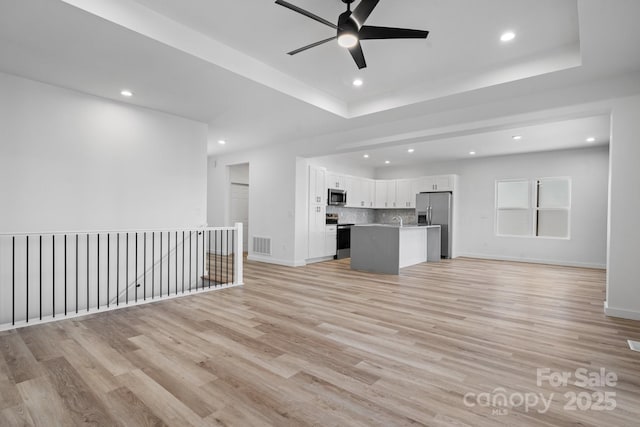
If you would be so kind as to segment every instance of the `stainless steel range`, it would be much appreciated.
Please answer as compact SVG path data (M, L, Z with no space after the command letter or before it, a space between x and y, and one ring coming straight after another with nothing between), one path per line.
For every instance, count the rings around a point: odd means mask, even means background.
M336 259L350 258L351 227L355 224L338 224L337 231L337 252Z

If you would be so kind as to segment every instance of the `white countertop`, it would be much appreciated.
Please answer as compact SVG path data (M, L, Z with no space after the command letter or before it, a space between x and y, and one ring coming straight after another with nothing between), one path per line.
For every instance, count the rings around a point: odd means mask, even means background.
M372 223L370 224L356 224L353 226L362 227L380 227L399 228L404 228L402 229L409 228L426 228L424 229L431 228L438 228L442 226L438 225L426 225L426 226L414 224L407 224L402 226L402 227L398 224L386 224Z

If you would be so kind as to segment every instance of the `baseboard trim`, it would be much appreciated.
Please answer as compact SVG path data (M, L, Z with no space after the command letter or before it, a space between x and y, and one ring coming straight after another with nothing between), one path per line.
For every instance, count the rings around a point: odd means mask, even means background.
M608 302L604 301L604 311L607 316L632 320L640 320L640 312L623 309L611 307L608 306Z
M327 256L329 257L324 257L309 259L305 260L305 265L322 262L323 262L335 259L334 258L333 256Z
M563 266L585 268L602 269L606 269L606 264L594 263L587 263L563 261L543 259L515 257L467 253L457 253L455 257L461 257L481 259L492 260L507 261L528 263L543 264Z
M296 260L294 261L278 259L268 257L253 255L248 255L246 260L266 263L279 265L291 267L299 267L307 265L305 261Z

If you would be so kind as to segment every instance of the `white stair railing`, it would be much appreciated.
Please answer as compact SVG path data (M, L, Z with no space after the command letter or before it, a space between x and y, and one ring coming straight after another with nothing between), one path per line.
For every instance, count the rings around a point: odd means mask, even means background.
M231 227L196 228L192 229L27 233L0 234L0 330L4 330L99 312L196 293L242 285L243 270L242 224L238 223Z

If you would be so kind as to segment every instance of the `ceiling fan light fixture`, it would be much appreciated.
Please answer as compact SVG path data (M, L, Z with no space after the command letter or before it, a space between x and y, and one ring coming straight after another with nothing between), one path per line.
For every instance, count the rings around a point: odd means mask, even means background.
M357 36L351 33L342 33L338 38L338 43L341 47L346 48L351 48L357 45L358 41L358 40Z
M516 35L513 31L507 31L501 35L500 40L503 42L507 42L511 41L515 39Z

